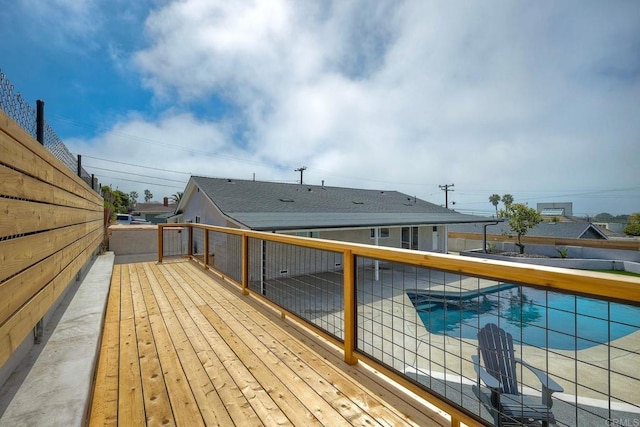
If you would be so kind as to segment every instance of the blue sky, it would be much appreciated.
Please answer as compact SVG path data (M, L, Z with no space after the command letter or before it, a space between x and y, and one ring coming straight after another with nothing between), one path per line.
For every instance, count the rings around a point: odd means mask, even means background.
M183 189L190 174L263 180L296 181L300 175L293 170L305 165L304 183L396 190L444 205L443 184L456 184L449 198L460 212L490 215L494 210L488 199L491 194L513 193L516 202L573 202L575 214L626 214L640 211L640 1L493 2L377 1L311 1L121 0L15 0L0 8L0 68L29 103L44 99L47 119L74 154L82 154L85 167L104 183L127 192L150 189L156 201Z

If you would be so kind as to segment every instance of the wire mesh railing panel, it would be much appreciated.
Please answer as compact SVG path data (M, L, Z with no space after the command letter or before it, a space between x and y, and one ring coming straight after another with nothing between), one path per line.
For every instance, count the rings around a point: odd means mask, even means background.
M163 241L162 244L163 246L162 251L164 257L177 257L186 256L188 253L188 231L187 227L169 226L162 228Z
M204 259L205 247L204 237L206 230L200 228L192 227L191 255L195 258L204 263Z
M621 304L453 273L359 257L356 262L357 328L357 349L461 408L488 423L522 425L545 421L567 426L584 425L606 425L614 420L640 420L640 410L640 308ZM503 378L498 388L485 376L487 371L500 378L492 364L498 362L510 380ZM508 347L509 334L514 354L500 352ZM533 366L532 370L516 360L521 359Z
M208 264L215 269L239 283L242 283L242 237L238 235L206 230L209 234L209 251Z
M341 340L344 336L344 313L343 264L342 253L250 238L249 243L250 260L249 267L250 280L249 285L250 289L260 294L290 312L317 326L326 332Z

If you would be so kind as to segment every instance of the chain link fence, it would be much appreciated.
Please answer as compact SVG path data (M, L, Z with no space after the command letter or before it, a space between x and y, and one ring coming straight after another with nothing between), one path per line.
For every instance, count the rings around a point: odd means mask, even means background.
M0 110L2 110L35 139L37 139L37 112L16 90L4 73L0 69ZM70 169L79 176L92 188L99 192L98 186L94 182L92 175L87 172L84 168L78 166L78 158L71 153L49 124L45 120L44 124L43 141L41 141L46 149L62 162Z

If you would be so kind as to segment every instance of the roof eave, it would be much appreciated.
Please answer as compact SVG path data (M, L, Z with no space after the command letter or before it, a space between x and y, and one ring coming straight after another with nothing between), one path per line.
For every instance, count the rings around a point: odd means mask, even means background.
M248 228L257 231L263 231L267 232L280 231L309 230L313 230L332 229L330 230L382 227L394 227L417 226L452 225L453 224L465 223L494 224L505 221L502 219L493 219L486 221L473 220L461 221L432 221L415 223L415 221L405 222L382 222L358 223L326 224L285 225L287 226L274 225L266 226L253 226L245 224Z

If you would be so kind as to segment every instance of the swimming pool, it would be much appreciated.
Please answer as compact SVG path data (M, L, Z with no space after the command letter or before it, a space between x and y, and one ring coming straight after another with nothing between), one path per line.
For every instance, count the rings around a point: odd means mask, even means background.
M495 323L513 335L514 343L560 350L581 350L607 343L636 331L640 328L640 308L583 297L503 284L479 294L475 293L468 297L447 298L447 302L426 293L408 293L422 321L429 332L467 339L477 339L477 330L488 323Z

